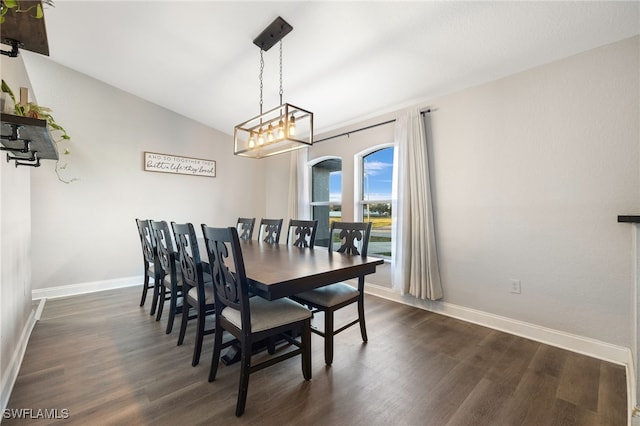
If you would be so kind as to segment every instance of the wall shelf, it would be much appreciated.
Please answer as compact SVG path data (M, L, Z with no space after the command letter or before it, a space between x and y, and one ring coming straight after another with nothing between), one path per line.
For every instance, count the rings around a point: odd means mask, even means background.
M636 215L619 215L617 221L620 223L640 223L640 216Z
M11 152L11 155L7 153L7 161L12 160L16 160L16 165L25 165L38 166L40 159L58 160L59 157L56 145L50 133L46 120L1 113L0 118L1 125L0 128L1 137L0 141L3 146L2 150Z
M49 49L46 29L44 17L37 18L32 15L36 12L17 12L12 8L7 11L4 22L0 27L0 42L12 47L11 51L2 50L2 53L14 57L18 55L18 48L27 50L49 56ZM26 9L38 5L42 7L41 1L22 0L20 3L21 8Z

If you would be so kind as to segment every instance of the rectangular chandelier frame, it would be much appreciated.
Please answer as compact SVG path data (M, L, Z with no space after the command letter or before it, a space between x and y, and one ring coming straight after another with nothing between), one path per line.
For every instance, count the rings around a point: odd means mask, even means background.
M258 159L307 147L313 145L313 113L309 111L285 102L279 106L250 119L234 127L234 154Z

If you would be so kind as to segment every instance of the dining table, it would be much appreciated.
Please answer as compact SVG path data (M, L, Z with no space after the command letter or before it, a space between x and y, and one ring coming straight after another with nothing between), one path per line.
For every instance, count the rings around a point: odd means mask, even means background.
M383 259L374 257L354 255L346 255L323 247L305 248L283 244L270 244L255 240L247 240L240 243L247 278L249 283L251 292L257 296L270 300L286 297L335 283L362 277L375 273L377 266L384 263ZM227 365L237 362L240 356L239 348L231 346L222 357L223 363Z
M253 293L268 300L273 300L303 292L327 285L360 277L375 273L377 265L383 264L384 260L380 258L354 255L345 255L323 247L305 248L283 244L269 244L255 240L241 242L241 248L247 277Z

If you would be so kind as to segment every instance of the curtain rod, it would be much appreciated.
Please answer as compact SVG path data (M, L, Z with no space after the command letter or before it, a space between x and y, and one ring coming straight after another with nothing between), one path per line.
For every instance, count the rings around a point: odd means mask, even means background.
M373 128L392 123L396 121L395 119L392 119L387 121L371 125L365 127L342 133L331 136L315 141L314 140L314 144L336 138L344 136L349 136L350 134Z
M396 119L392 119L386 121L374 124L357 129L347 132L345 132L331 136L315 141L314 140L314 144L326 141L332 139L344 136L348 136L353 133L355 133L373 128L392 123L396 121ZM420 112L420 114L423 115L432 111L429 109Z

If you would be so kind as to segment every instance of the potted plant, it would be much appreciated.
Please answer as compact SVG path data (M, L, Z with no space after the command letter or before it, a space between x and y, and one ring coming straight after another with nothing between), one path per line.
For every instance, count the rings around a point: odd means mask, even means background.
M7 94L13 103L13 114L17 116L22 116L35 118L45 120L50 128L57 132L59 138L54 140L55 144L65 140L70 141L70 137L64 128L56 122L54 118L51 114L51 109L47 107L41 106L33 102L17 102L14 93L5 81L1 79L1 92ZM59 171L66 168L66 164L59 166L59 159L56 163L56 171L59 180L65 183L69 183L77 179L66 180L61 177ZM64 156L70 154L70 150L65 147L63 151ZM4 106L3 112L11 109Z

